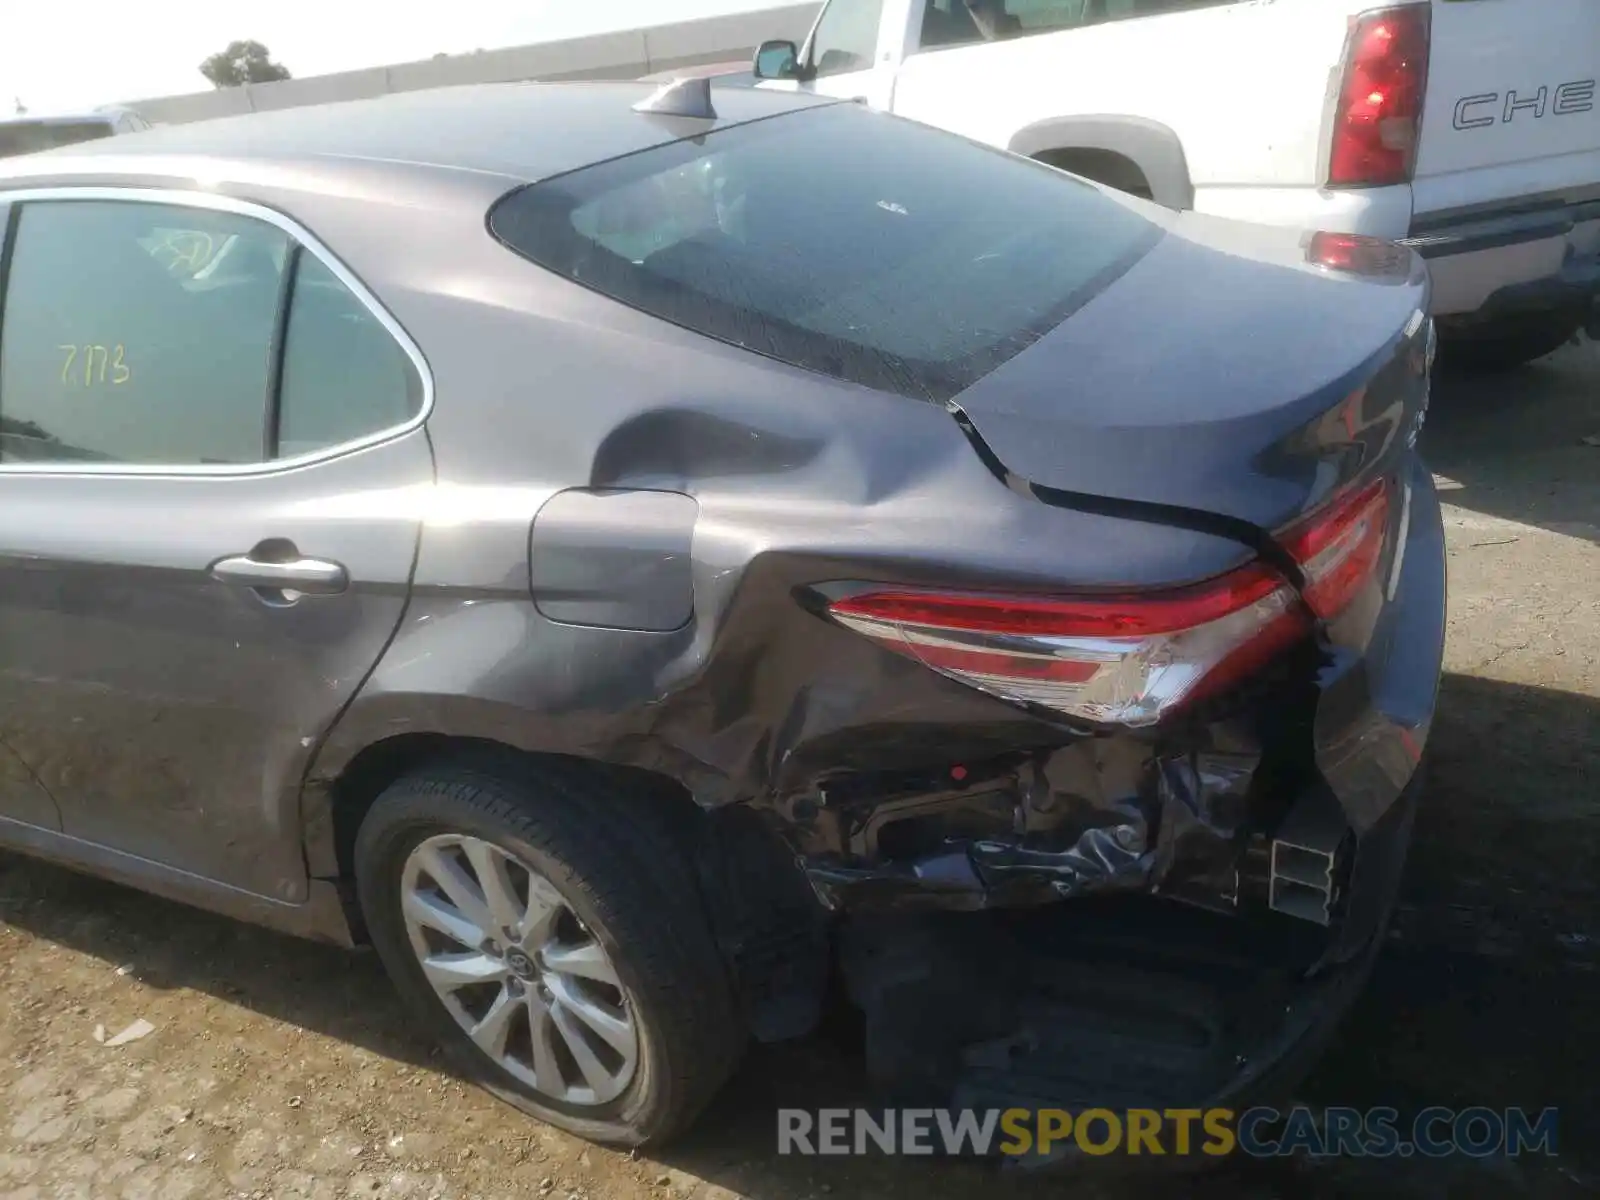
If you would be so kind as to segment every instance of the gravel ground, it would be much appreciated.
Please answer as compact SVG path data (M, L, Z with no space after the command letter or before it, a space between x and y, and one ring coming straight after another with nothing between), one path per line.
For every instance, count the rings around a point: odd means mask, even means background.
M660 1158L635 1158L592 1148L523 1118L455 1080L406 1028L374 960L286 939L33 863L0 859L0 1200L103 1198L568 1197L793 1200L827 1194L940 1200L1003 1191L1069 1197L1124 1197L1171 1192L1172 1182L1111 1175L1107 1167L997 1182L981 1169L903 1162L776 1159L773 1107L851 1094L849 1059L822 1039L756 1055L692 1138ZM1561 1158L1449 1166L1412 1161L1230 1166L1177 1190L1221 1197L1566 1197L1600 1192L1600 1044L1589 1025L1600 1004L1600 545L1600 347L1586 344L1498 381L1442 381L1426 445L1447 490L1453 610L1433 776L1407 878L1406 905L1369 991L1305 1092L1316 1103L1562 1107ZM138 1020L154 1031L121 1047L102 1043Z

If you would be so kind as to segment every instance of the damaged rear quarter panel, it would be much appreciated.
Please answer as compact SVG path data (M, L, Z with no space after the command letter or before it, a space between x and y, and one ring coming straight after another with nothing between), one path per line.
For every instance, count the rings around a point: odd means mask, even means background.
M445 734L647 769L680 782L701 806L756 805L817 866L820 891L845 901L855 885L822 877L852 865L852 814L823 814L830 780L999 763L1016 838L975 840L971 860L996 894L1065 895L1088 888L1208 878L1238 816L1259 751L1248 727L1197 725L1158 760L1153 741L1098 736L1032 715L881 651L807 610L799 599L809 585L842 579L971 588L1153 587L1211 577L1241 564L1251 551L1221 536L1051 507L1009 490L987 470L943 408L838 383L696 337L553 278L485 239L450 261L447 281L417 280L391 301L425 346L439 394L429 426L439 469L434 488L372 503L416 503L425 524L411 604L390 650L318 755L313 778L332 781L364 747L404 734ZM689 619L672 629L627 628L626 607L551 607L533 602L550 577L530 573L530 533L542 508L571 488L613 495L643 492L693 501ZM611 521L605 542L626 561L666 564L673 550L648 521L631 547L627 521Z

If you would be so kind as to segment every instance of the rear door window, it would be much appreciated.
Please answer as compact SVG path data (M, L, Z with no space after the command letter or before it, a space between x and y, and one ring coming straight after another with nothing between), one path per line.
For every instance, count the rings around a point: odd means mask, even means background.
M356 440L405 423L417 414L422 404L421 380L411 360L378 318L319 258L303 251L297 255L297 267L284 343L276 443L278 457L295 457Z
M363 439L403 425L422 409L423 389L417 367L378 314L325 262L276 225L242 214L143 201L67 199L23 202L17 215L0 313L0 463L237 466L298 457Z
M72 200L22 204L6 284L4 320L0 327L0 461L201 465L261 462L270 365L288 236L274 226L233 214L155 204Z
M1138 259L1161 235L1161 229L1134 207L1070 176L933 129L852 105L837 105L742 125L575 172L514 192L493 208L490 227L510 248L571 280L678 325L809 370L917 398L946 400L1033 343Z

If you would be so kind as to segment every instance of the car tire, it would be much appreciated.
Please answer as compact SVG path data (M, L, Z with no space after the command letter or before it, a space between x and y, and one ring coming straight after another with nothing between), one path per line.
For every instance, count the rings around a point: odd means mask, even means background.
M1441 326L1441 364L1460 371L1489 372L1507 371L1551 354L1569 341L1584 326L1585 314L1580 308L1563 308L1512 315L1452 328Z
M748 1040L723 958L715 946L688 859L645 799L626 796L602 777L578 767L498 763L438 766L405 776L384 790L362 822L354 854L359 897L370 937L404 1002L436 1039L462 1074L520 1110L592 1142L629 1147L660 1143L686 1128L731 1074ZM477 924L492 924L508 907L525 906L518 938L503 937L475 950L466 944ZM480 919L461 927L454 917L471 913Z

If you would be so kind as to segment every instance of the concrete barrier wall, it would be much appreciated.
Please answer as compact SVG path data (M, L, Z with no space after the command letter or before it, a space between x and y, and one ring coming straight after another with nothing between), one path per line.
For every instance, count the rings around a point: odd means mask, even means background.
M819 0L758 11L650 27L644 29L465 54L333 74L129 102L130 106L155 123L181 123L252 112L367 98L391 93L462 84L532 80L632 79L675 68L747 59L759 41L778 37L803 38L821 6Z
M770 10L660 26L642 30L651 72L724 60L749 59L761 41L773 38L791 38L798 42L808 33L821 4L808 3Z

